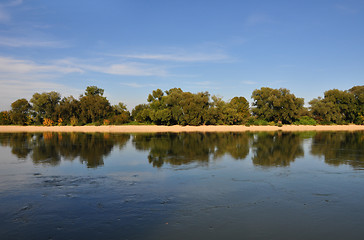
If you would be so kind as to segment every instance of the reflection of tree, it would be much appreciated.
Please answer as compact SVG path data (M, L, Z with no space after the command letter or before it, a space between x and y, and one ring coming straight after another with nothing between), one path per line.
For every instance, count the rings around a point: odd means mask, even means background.
M99 133L95 134L79 133L56 133L46 132L44 133L22 133L0 134L0 143L3 145L12 147L12 151L18 158L25 158L30 154L33 161L36 164L58 165L61 161L62 158L66 160L73 160L79 156L81 162L85 162L88 167L94 168L104 164L102 159L109 154L114 146L117 145L122 148L130 138L130 134L117 134Z
M290 162L292 162L298 157L304 156L304 152L302 146L302 139L299 134L293 133L275 132L270 133L259 133L255 138L252 145L254 154L252 158L253 164L263 166L289 166Z
M137 150L149 150L148 160L156 167L161 167L164 163L168 163L172 165L182 165L194 162L203 163L207 163L210 157L219 158L225 154L229 154L236 159L242 159L246 157L249 152L249 135L246 133L178 133L165 133L163 134L136 134L133 139L133 143Z
M324 156L326 163L337 166L341 164L347 164L352 166L355 168L364 168L364 137L363 132L320 132L313 138L311 150L311 154L320 156Z
M3 133L1 134L0 135L0 144L3 146L10 146L12 149L12 153L18 157L19 158L26 158L31 151L32 143L32 138L34 134L28 133Z

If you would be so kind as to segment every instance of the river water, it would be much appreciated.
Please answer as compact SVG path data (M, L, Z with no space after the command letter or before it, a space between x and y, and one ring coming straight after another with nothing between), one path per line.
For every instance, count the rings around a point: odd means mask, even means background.
M250 239L364 239L364 132L307 132L295 133L275 132L257 133L180 133L148 134L24 133L0 134L0 239Z

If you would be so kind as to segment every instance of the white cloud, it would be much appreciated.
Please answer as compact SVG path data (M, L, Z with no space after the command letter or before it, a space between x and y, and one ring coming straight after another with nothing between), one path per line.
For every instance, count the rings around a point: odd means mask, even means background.
M0 6L0 23L2 22L6 22L10 20L10 16L5 10L5 9Z
M137 88L150 87L154 87L157 85L153 84L141 84L132 82L130 83L121 83L121 85L128 86L128 87Z
M228 59L228 56L224 54L209 54L199 53L197 54L140 54L120 55L123 57L127 58L131 58L145 60L153 60L166 61L187 62L202 62L215 61L224 60Z
M253 85L258 84L257 82L253 81L242 81L243 84L249 85Z
M6 9L6 8L20 5L24 1L20 0L13 0L15 1L10 1L6 3L1 3L0 6L0 23L8 22L11 18L11 16Z
M28 73L62 73L64 74L77 72L80 73L84 72L80 68L67 66L53 65L44 65L38 64L32 61L26 60L22 60L4 57L0 57L0 73L3 74L5 73L10 74L18 75Z
M11 103L15 101L20 98L25 98L29 101L34 93L39 92L56 91L62 93L63 96L67 96L72 95L76 96L82 92L82 91L78 89L74 89L64 85L50 82L42 81L36 81L9 79L5 80L1 79L0 82L1 87L0 90L0 111L5 110L9 110Z
M137 76L166 76L168 75L166 70L165 70L163 66L156 66L147 64L133 63L123 63L119 64L112 64L107 66L85 65L79 65L80 67L91 71L105 73L115 75Z
M48 41L32 39L26 38L28 39L22 38L16 38L4 37L0 37L0 46L15 47L50 47L61 48L66 47L66 44L62 43L63 42L52 41ZM0 22L1 20L1 11L0 13Z

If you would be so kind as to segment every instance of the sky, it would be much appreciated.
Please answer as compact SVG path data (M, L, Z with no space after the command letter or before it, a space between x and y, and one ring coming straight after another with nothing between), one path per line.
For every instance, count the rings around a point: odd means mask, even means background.
M148 94L159 88L164 91L175 87L195 93L208 91L212 95L217 95L227 101L236 96L242 96L251 102L251 93L260 87L287 88L297 97L304 98L307 106L309 101L323 95L325 91L332 89L346 90L357 85L364 85L364 0L250 0L192 0L76 0L51 1L47 0L0 0L0 110L11 110L11 103L21 98L31 99L34 93L57 91L64 97L72 95L77 98L84 93L87 86L97 86L105 90L104 96L113 104L125 103L130 111L137 104L146 103Z

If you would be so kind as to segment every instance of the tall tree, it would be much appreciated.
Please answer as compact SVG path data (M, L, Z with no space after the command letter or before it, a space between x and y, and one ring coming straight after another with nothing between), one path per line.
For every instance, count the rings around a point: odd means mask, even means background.
M278 89L274 89L266 87L262 87L261 89L257 89L253 91L252 95L253 101L254 99L252 113L259 118L269 121L279 122L280 121L283 123L291 123L297 120L301 115L304 110L304 102L303 98L298 98L287 89L283 88Z
M47 92L39 94L40 93L35 93L31 99L30 101L33 105L33 111L36 123L38 124L42 124L44 119L47 118L51 119L53 121L57 121L58 115L56 111L57 106L61 98L61 96L58 92L52 91L51 92Z
M353 94L354 94L355 99L356 117L355 122L359 124L364 124L364 85L362 86L355 86L348 91Z
M112 112L112 108L109 102L106 98L102 96L104 91L104 90L99 88L95 86L91 86L86 88L85 95L80 97L80 121L85 124L89 123L93 123L100 122L108 117Z
M24 99L19 99L12 103L11 106L12 110L10 112L10 117L13 123L19 125L24 125L27 123L29 115L29 111L31 108L31 106L27 100L23 98Z
M319 98L311 100L309 103L311 106L311 112L315 118L323 123L332 123L341 124L345 122L350 123L355 121L357 113L356 112L355 102L355 98L354 94L353 94L348 91L342 91L337 89L333 89L325 92L324 94L324 98Z
M58 106L56 110L57 114L58 114L58 118L61 118L65 124L70 124L72 118L79 119L80 109L80 102L72 96L68 96L70 97L65 97L60 101Z

